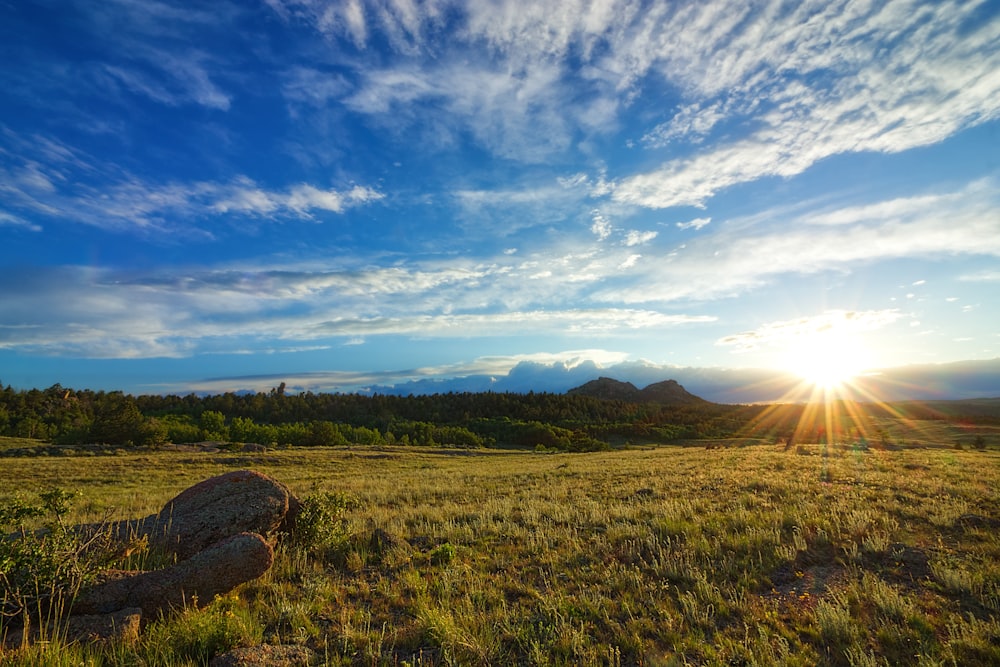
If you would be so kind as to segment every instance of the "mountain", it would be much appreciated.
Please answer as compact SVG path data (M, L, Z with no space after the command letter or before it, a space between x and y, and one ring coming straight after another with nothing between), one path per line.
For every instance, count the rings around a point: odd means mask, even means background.
M668 380L652 384L640 390L630 382L624 382L606 377L600 377L581 386L568 390L566 394L588 396L608 400L620 400L630 402L651 402L663 405L688 405L696 403L705 403L703 399L688 392L674 380Z
M601 377L565 392L570 395L579 395L608 400L621 400L636 403L640 390L630 382L623 382L607 377Z
M801 379L787 372L758 368L686 367L638 360L603 366L590 359L550 362L520 361L504 373L495 369L491 374L479 374L442 376L425 375L409 370L398 373L387 372L376 378L356 378L351 374L319 371L213 379L208 384L217 387L224 382L225 391L265 392L284 380L290 393L305 392L348 393L396 395L475 392L518 393L539 392L563 393L601 378L621 378L615 382L649 388L667 377L674 379L691 393L713 403L734 404L808 401L811 392ZM843 388L843 398L865 402L916 400L928 401L1000 398L1000 358L884 368L865 373ZM196 393L221 393L219 389L196 388Z
M683 386L671 379L649 385L639 392L640 397L643 402L652 402L665 405L687 405L706 402L705 400L685 390Z

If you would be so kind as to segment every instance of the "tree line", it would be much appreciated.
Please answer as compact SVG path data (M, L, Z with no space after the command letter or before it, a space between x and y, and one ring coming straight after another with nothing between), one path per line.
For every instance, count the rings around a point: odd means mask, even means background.
M664 443L685 440L741 437L802 442L849 438L857 423L830 423L820 410L801 405L728 405L704 402L676 406L605 399L578 394L469 392L403 396L324 393L287 393L283 384L268 392L134 396L118 391L75 390L57 384L45 389L17 390L0 386L0 435L38 439L62 445L100 444L123 447L210 441L257 443L268 446L315 446L352 444L472 447L512 446L584 451L631 443ZM881 414L878 406L836 410L840 414Z
M541 447L570 451L602 449L621 442L667 442L680 439L730 436L746 421L745 408L708 403L673 407L543 392L513 393L453 393L411 396L311 393L288 394L282 385L266 393L201 395L131 395L118 391L75 390L56 384L46 389L14 390L10 385L0 388L0 435L40 439L63 445L96 444L123 447L207 441L251 442L269 445L315 446L353 444L397 444L423 446L485 447L498 446Z

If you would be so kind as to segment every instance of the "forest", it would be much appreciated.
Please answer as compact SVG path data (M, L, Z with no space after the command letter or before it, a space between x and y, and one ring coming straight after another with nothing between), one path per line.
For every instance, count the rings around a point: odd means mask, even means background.
M869 405L841 404L832 410L799 404L765 405L728 405L699 400L680 405L607 399L571 393L453 393L403 396L326 393L286 393L283 383L267 393L200 395L131 395L118 391L73 390L57 384L45 389L16 390L10 386L0 388L0 435L41 440L64 446L92 444L121 448L214 441L225 443L256 443L266 446L405 445L471 448L511 447L574 451L594 451L632 444L651 444L739 438L775 443L886 440L872 419L883 417L998 423L993 402L977 410L975 403L955 403L962 408L914 403Z

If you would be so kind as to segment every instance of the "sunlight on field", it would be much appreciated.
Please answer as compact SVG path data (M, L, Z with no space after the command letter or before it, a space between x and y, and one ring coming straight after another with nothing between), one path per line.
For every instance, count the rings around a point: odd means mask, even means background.
M250 454L153 452L93 457L6 458L0 476L2 489L43 488L55 484L81 491L80 520L110 511L134 512L156 507L194 481L229 470L251 467L287 483L300 496L320 491L345 494L352 500L344 524L350 540L335 551L303 555L282 549L273 570L220 602L174 623L210 624L237 609L267 642L305 642L332 664L621 664L849 664L867 655L865 664L910 664L918 653L926 664L996 665L1000 632L1000 510L994 490L1000 486L999 454L938 449L867 450L811 444L788 451L781 445L726 447L724 441L713 447L661 447L578 454L389 447L299 448ZM179 630L155 626L146 642ZM113 655L146 650L142 643Z

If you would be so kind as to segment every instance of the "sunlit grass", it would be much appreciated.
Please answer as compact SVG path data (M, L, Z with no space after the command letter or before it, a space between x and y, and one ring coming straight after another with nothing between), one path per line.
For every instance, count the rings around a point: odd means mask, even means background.
M162 631L146 632L135 646L84 650L94 664L140 663L154 652L167 664L184 664L224 645L259 642L305 644L328 664L592 664L596 665L719 664L996 664L1000 538L989 522L998 520L999 454L946 449L864 450L810 443L786 452L783 445L714 449L672 447L575 455L488 451L426 451L409 448L288 450L247 456L150 453L88 458L4 459L3 488L54 483L83 491L80 520L109 510L134 515L152 511L188 484L225 470L250 467L275 476L302 496L317 491L349 495L347 542L334 552L316 555L281 547L273 570L208 609L170 620L171 635L190 637L171 649ZM12 664L61 664L29 660L7 653Z

